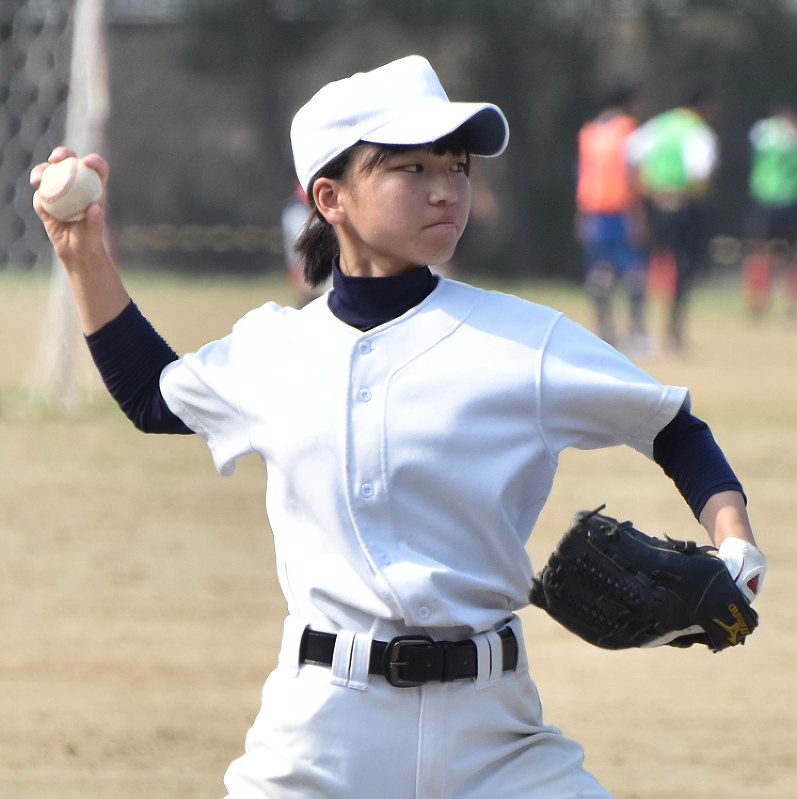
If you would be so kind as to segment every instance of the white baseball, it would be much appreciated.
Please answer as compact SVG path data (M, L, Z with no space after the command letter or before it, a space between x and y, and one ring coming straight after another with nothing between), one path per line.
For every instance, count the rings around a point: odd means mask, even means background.
M43 171L38 191L43 208L51 215L60 221L73 222L83 219L88 206L100 199L102 192L102 186L99 174L75 157L70 157L51 164Z

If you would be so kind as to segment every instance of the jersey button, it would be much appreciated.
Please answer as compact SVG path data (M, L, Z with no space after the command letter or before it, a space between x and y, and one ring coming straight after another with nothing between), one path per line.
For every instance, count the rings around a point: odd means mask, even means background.
M428 619L431 612L429 608L425 606L418 607L418 614L421 619Z
M370 342L366 341L361 341L358 345L358 351L362 354L366 354L370 353L372 348Z
M366 388L359 389L358 395L359 399L363 402L368 402L372 397L370 390Z
M372 497L374 493L374 488L372 484L366 483L361 486L361 495L366 498Z

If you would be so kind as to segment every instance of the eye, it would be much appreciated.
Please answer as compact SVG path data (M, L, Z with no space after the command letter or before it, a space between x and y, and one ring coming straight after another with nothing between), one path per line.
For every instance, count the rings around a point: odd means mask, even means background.
M455 162L452 166L452 171L459 173L467 173L467 162L464 160Z
M413 173L419 173L423 171L423 165L419 163L406 163L398 165L398 169L402 171Z

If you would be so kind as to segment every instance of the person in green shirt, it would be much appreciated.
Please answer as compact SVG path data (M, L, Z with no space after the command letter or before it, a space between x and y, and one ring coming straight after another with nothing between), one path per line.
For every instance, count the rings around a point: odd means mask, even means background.
M691 94L683 105L663 112L650 119L632 134L627 144L627 156L632 174L646 203L650 228L652 258L670 258L674 263L675 278L667 328L667 346L678 351L684 348L684 320L687 297L704 262L707 242L704 201L719 160L718 140L709 123L714 111L713 97L706 91L700 90Z
M773 104L771 116L756 121L749 133L751 156L749 190L751 205L746 229L747 251L743 267L743 287L748 309L756 317L763 315L771 307L773 279L778 277L782 282L789 319L797 319L797 257L795 249L797 245L797 106L792 100L780 100Z

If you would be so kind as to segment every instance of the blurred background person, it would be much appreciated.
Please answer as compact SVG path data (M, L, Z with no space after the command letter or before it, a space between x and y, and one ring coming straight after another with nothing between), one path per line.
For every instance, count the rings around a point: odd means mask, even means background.
M792 320L797 320L797 258L794 253L797 242L797 106L792 99L783 99L773 103L771 115L756 122L750 130L751 165L749 180L750 208L747 230L747 253L743 267L743 283L745 299L749 310L754 317L759 317L769 310L772 300L772 280L781 280L785 294L787 315Z
M576 201L576 234L585 257L585 288L594 303L596 315L596 332L610 344L636 352L646 352L649 348L645 317L645 295L647 271L647 252L645 248L647 230L643 205L630 179L626 161L626 147L629 136L639 125L631 110L635 92L627 87L618 87L609 93L599 114L581 127L578 138ZM619 340L614 315L612 298L619 285L627 294L629 305L628 336L623 342Z
M651 258L671 259L673 270L673 284L665 338L665 346L679 352L685 348L684 334L686 302L693 285L707 258L706 196L718 166L719 154L718 139L710 124L715 112L714 98L707 90L701 89L692 93L681 106L667 110L653 117L631 134L628 144L628 157L633 177L646 200L651 236Z

